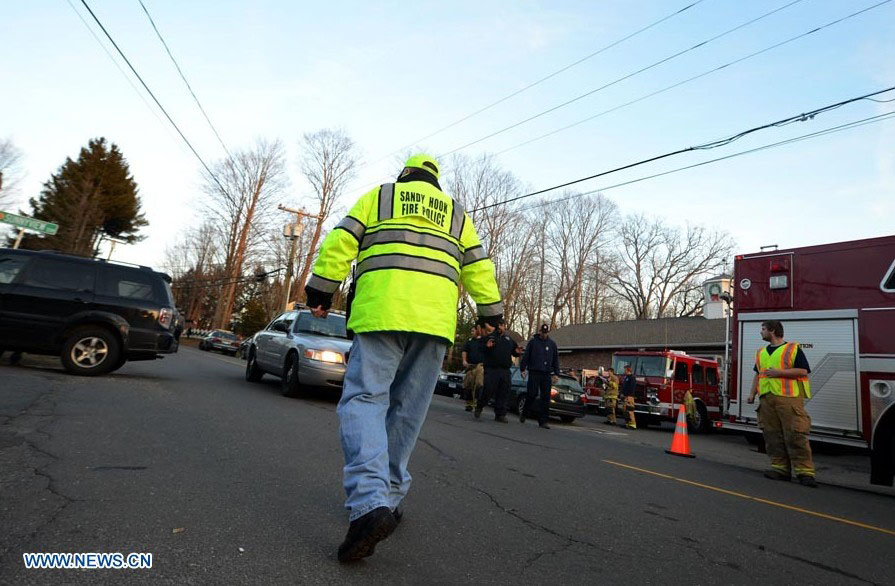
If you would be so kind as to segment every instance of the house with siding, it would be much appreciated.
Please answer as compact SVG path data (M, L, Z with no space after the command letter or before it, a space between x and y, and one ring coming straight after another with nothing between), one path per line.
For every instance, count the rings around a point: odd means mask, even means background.
M612 364L612 353L620 351L646 351L679 350L692 355L716 358L723 362L724 352L726 319L708 319L701 317L670 318L579 324L562 327L550 333L550 337L555 341L559 350L562 369L595 369L601 366L607 367Z

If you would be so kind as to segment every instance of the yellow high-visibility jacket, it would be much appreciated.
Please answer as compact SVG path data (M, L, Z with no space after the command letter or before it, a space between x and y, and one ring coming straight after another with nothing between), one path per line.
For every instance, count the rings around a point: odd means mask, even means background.
M385 184L364 194L325 239L306 287L332 296L349 272L352 263L356 258L356 290L348 325L353 332L400 331L430 334L453 343L456 326L459 284L463 285L475 301L479 316L492 317L502 316L503 309L492 263L482 246L471 220L460 204L441 191L437 185L421 179Z

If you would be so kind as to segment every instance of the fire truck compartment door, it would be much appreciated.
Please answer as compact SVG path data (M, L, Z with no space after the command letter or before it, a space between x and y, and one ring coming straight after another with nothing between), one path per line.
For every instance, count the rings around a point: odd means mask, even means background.
M775 319L783 322L786 341L799 342L810 366L811 399L805 404L812 421L812 429L817 432L840 433L860 433L861 422L857 360L857 311L851 310L832 311L821 311L739 314L740 377L739 386L743 400L739 401L740 416L755 419L758 400L750 405L745 401L753 382L755 357L759 348L768 344L760 338L761 321Z

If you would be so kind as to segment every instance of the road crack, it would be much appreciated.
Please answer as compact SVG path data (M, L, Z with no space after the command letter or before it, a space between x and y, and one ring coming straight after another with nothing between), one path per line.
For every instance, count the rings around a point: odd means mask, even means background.
M46 483L43 489L56 499L55 510L48 511L47 519L38 525L27 535L23 537L23 542L30 542L45 528L52 525L70 505L80 501L62 492L58 487L56 477L46 469L53 464L60 461L60 457L38 444L32 436L37 435L45 437L47 441L53 441L53 436L45 428L53 423L58 416L56 412L57 402L51 398L58 390L52 388L40 394L21 409L17 415L6 417L2 425L9 433L20 438L28 453L33 458L42 459L44 463L26 464L34 476L44 479ZM25 418L34 418L38 420L28 429L17 428L16 425ZM3 549L3 556L17 549L18 544L11 544Z
M454 463L458 462L457 458L454 457L438 447L433 442L422 437L419 437L418 441L426 445L432 449L441 458Z
M558 538L565 543L554 551L540 552L527 559L523 567L523 572L529 568L547 553L557 554L575 545L580 545L595 551L616 556L620 555L634 560L634 556L602 547L590 541L563 534L559 532L525 517L516 510L503 506L496 497L487 491L470 484L469 488L487 497L498 510L516 519L531 529Z
M777 550L771 549L763 545L748 542L744 540L739 540L745 544L754 547L762 551L794 561L800 562L830 573L856 580L860 582L877 586L882 586L882 584L873 581L839 568L792 554Z

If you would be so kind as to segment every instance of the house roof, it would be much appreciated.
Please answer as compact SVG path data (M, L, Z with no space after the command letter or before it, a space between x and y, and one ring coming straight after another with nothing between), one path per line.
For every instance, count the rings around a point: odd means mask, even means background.
M724 347L726 319L708 319L701 317L686 317L579 324L566 326L551 332L550 336L561 350L588 349L653 348L700 347Z

